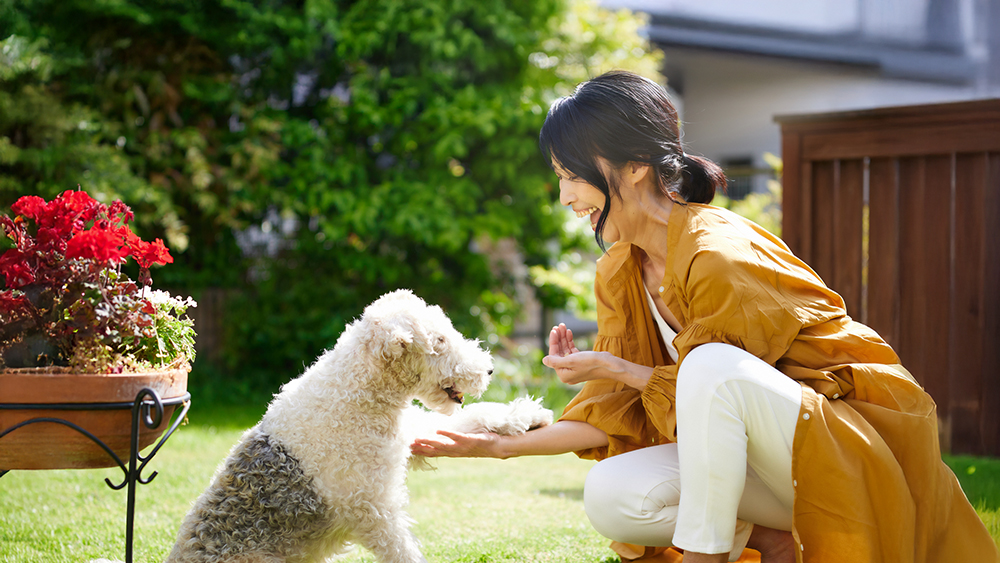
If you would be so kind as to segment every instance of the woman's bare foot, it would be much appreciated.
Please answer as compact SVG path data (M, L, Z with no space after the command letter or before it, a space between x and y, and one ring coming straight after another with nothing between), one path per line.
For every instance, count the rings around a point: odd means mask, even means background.
M761 552L761 563L795 563L795 544L790 532L770 528L755 524L746 546Z

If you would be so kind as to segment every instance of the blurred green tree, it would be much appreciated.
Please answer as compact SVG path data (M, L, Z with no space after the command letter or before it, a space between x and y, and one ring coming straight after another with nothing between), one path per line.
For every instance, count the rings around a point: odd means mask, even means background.
M589 236L562 228L568 216L558 204L552 173L537 151L537 135L549 103L581 81L611 68L627 68L659 79L660 57L640 35L643 19L625 11L612 13L584 0L13 0L0 10L0 205L8 206L22 194L49 197L78 185L103 201L120 198L135 209L139 235L165 238L177 262L155 276L161 285L197 296L207 288L223 288L228 296L221 365L245 383L269 388L298 373L369 302L386 291L405 286L447 310L461 330L484 337L509 330L518 310L515 285L535 286L548 307L564 306L571 294L544 274L570 248L590 245ZM535 275L520 274L483 250L508 239Z

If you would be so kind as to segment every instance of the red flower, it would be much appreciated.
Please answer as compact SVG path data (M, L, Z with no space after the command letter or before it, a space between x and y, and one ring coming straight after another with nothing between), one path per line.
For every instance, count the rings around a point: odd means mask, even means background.
M103 206L84 191L67 190L54 200L61 202L67 209L79 214L89 215L84 220L92 219L94 214Z
M65 253L66 247L66 241L67 237L57 229L40 227L37 232L36 236L37 242L36 249L41 252L48 253L57 253L61 254Z
M147 269L153 264L166 265L164 264L173 263L173 259L168 250L161 239L157 238L151 243L146 243L140 240L133 233L134 241L128 243L134 257L141 268Z
M111 203L108 209L108 215L113 221L117 222L121 219L122 225L129 222L135 217L129 206L124 203L120 200L116 200Z
M66 252L66 259L76 258L93 259L103 264L126 257L129 252L119 246L123 243L121 237L112 232L107 230L92 229L77 234L67 243Z
M40 227L53 228L66 235L71 236L83 231L87 223L102 214L106 214L106 207L89 196L86 192L67 190L49 203L46 207L45 212L37 221Z
M47 209L47 205L44 199L38 196L23 196L14 203L11 208L16 214L24 216L38 222L45 213Z
M123 242L128 248L130 254L134 253L143 244L145 244L126 224L119 227L113 227L112 229L116 234L122 238Z
M23 253L16 249L10 249L0 256L0 269L6 277L6 284L8 288L16 289L27 285L31 283L35 280L35 274L28 262L26 257Z

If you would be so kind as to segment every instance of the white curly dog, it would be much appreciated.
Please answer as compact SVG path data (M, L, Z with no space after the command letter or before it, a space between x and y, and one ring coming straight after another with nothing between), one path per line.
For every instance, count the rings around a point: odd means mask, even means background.
M442 426L461 432L491 431L508 435L551 423L552 413L531 399L518 399L508 405L482 402L459 409L465 393L478 396L489 386L492 358L476 341L464 339L439 307L429 305L405 289L381 296L347 327L333 349L323 354L299 377L284 385L258 424L244 433L183 521L168 563L265 563L321 562L355 543L365 546L382 562L425 562L409 527L412 521L404 510L409 498L405 485L410 442L418 435L429 435ZM446 417L411 406L414 398L440 414L455 415Z

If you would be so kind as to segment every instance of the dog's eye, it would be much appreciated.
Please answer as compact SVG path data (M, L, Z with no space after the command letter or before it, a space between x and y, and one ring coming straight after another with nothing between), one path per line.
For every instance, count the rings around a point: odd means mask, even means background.
M437 339L438 343L443 344L445 341L446 340L444 336L439 336Z

